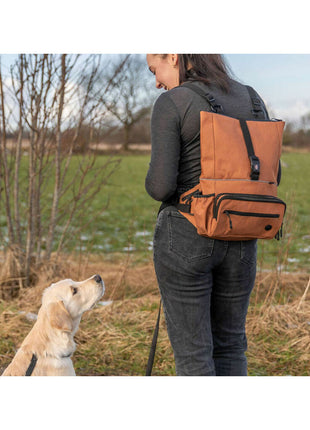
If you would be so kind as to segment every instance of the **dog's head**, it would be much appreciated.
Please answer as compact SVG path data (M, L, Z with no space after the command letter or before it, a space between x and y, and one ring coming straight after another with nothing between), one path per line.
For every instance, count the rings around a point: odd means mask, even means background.
M42 299L42 308L46 308L51 325L64 331L72 331L77 327L74 327L84 312L91 309L102 296L104 293L105 288L104 283L99 275L95 275L90 278L80 282L76 282L70 279L66 279L53 284L44 291Z

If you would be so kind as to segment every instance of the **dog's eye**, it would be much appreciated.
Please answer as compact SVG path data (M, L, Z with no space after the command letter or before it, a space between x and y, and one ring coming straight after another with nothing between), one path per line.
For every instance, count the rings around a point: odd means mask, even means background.
M73 295L77 294L78 290L76 287L71 287L72 291L72 295Z

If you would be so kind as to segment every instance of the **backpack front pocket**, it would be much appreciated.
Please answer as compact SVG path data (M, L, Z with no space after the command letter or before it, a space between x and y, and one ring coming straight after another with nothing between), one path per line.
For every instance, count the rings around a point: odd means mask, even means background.
M214 200L213 213L213 218L211 224L212 235L219 238L223 236L229 240L239 240L255 238L275 238L281 227L286 207L285 203L277 197L271 196L252 194L223 193L216 196Z

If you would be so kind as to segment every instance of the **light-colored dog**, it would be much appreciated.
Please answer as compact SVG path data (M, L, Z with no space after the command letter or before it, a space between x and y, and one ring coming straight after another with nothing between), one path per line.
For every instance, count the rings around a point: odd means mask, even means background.
M30 332L23 342L10 365L4 371L3 376L22 376L30 373L34 376L75 376L73 364L70 358L76 347L74 340L74 336L78 328L83 313L95 306L96 302L101 298L104 293L105 288L104 283L99 275L95 275L90 278L81 282L75 282L70 279L62 280L52 285L44 290L42 300L42 305L39 311L37 320Z

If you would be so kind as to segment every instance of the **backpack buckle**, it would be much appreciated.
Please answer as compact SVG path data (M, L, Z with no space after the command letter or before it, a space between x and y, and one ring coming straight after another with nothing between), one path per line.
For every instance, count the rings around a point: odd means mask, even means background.
M260 162L258 157L254 155L253 155L248 158L250 158L251 168L251 174L250 176L252 180L257 180L259 179L260 171Z
M251 112L253 115L253 116L257 117L261 114L259 113L263 113L263 110L258 108L256 109L252 109Z
M221 113L219 112L223 111L222 105L216 103L215 99L211 94L207 93L206 96L207 99L211 106L211 111L215 113Z
M252 99L253 105L258 106L260 107L261 105L260 99L256 98L253 97Z

